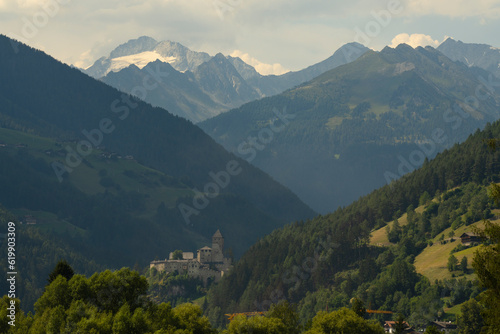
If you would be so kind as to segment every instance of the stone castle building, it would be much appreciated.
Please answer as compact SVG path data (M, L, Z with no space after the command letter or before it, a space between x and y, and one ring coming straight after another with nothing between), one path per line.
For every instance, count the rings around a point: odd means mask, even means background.
M172 251L169 255L169 259L150 262L150 269L155 268L159 271L166 271L168 274L176 271L181 274L187 273L189 277L194 277L202 279L206 285L208 279L212 278L217 282L231 266L231 259L225 258L223 253L224 249L224 238L218 229L212 237L212 248L206 246L197 250L196 259L193 252L182 252L182 259L174 259L174 255Z

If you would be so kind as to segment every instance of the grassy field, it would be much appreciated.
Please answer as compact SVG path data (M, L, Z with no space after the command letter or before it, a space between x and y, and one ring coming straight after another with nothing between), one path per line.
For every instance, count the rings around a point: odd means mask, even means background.
M387 225L371 232L370 244L374 246L388 246L392 244L388 241L386 229L388 225L392 230L393 224L394 226L394 221L392 221L387 223ZM407 223L407 213L405 213L400 217L399 216L398 221L401 226L405 226ZM415 209L415 213L416 212L420 214L425 210L425 206L420 206Z
M434 244L431 246L427 246L415 259L415 265L417 272L426 276L433 282L437 279L439 280L452 278L452 273L448 271L447 267L448 259L452 250L461 243L460 239L458 237L463 233L473 231L474 227L480 228L484 227L484 223L481 221L467 226L462 226L455 231L454 241L448 240L448 242L444 244L440 243L439 238L443 233L445 236L445 240L450 239L447 237L452 230L451 227L447 229L433 239ZM476 246L454 253L454 256L460 261L464 256L467 257L468 263L469 274L463 276L460 271L454 272L455 276L462 275L461 277L465 277L468 279L475 279L475 275L472 271L472 267L471 266L475 251L483 246ZM500 220L495 220L493 222L499 223Z
M476 228L480 228L484 227L484 223L480 221L468 226L462 226L455 230L453 238L449 238L452 231L451 227L445 230L434 238L432 246L427 246L415 259L414 264L417 272L427 277L432 283L436 280L449 279L453 277L465 277L468 279L476 279L471 266L475 251L481 246L473 247L454 253L459 262L463 257L467 257L469 273L465 275L460 271L449 272L447 266L451 251L461 243L459 236L466 232L471 232ZM371 246L392 246L388 239L386 230L387 226L393 227L394 223L392 220L385 226L376 230L372 231L370 241ZM407 215L405 212L398 220L399 224L403 226L407 224ZM427 206L423 205L414 210L418 213L422 214ZM500 210L493 210L493 214L500 215ZM441 244L442 234L444 238L445 243ZM500 220L492 220L496 223L500 223ZM438 199L433 199L434 203Z
M460 305L456 305L450 308L444 308L445 313L448 314L454 315L455 317L462 314L461 312L461 308L462 304L458 304Z

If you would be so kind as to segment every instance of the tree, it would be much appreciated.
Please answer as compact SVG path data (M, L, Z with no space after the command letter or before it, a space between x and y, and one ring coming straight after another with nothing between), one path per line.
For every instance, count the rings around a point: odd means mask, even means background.
M35 304L35 309L36 315L41 314L46 310L60 306L67 308L71 302L71 293L69 289L69 283L62 275L58 275L55 280L46 287L43 295L39 298Z
M351 310L353 311L359 316L363 318L364 318L366 312L366 308L364 307L364 303L359 299L355 297L351 301L352 307L351 305Z
M192 304L184 304L172 309L170 305L163 303L159 305L152 302L146 295L148 288L146 278L127 268L123 268L114 272L107 270L100 273L96 273L90 278L80 275L75 275L68 281L62 275L58 275L54 281L46 287L44 293L35 304L35 315L26 317L19 309L16 314L16 320L19 319L20 333L159 333L181 333L216 334L207 317L203 316L200 307ZM5 298L0 300L0 308L7 319L6 313L9 300ZM6 323L0 320L0 332L5 334ZM9 333L18 333L9 329Z
M131 319L131 314L129 305L126 302L119 310L116 314L113 320L113 328L112 326L113 333L132 333L133 331L133 327Z
M183 251L181 250L175 250L173 253L173 260L182 260L183 258Z
M68 281L72 278L75 273L71 266L70 266L66 260L60 260L56 265L52 272L49 275L48 280L48 284L52 283L59 275L63 276Z
M441 332L434 326L428 326L426 329L425 334L441 334Z
M280 319L283 323L286 329L286 333L291 334L297 334L301 332L301 328L298 314L295 306L290 304L287 300L279 302L278 304L273 304L270 308L266 315L267 317Z
M447 267L450 272L455 271L457 267L458 263L458 260L453 254L449 257Z
M485 306L484 314L485 328L484 333L500 333L500 308L497 306L500 305L500 225L491 222L486 219L484 230L478 232L484 239L489 238L491 243L490 245L478 249L475 254L472 265L476 272L478 278L481 283L487 290L481 295L481 301Z
M460 267L464 274L467 274L468 270L467 271L468 264L468 260L466 256L464 256L461 261L460 263Z
M29 315L27 317L24 313L20 308L20 299L13 299L14 305L13 307L11 300L6 294L0 300L0 333L28 333L31 325L32 319ZM13 319L15 326L11 326Z
M432 199L430 195L426 190L420 197L419 200L419 205L424 205L428 203Z
M403 314L399 313L395 322L395 333L398 334L402 334L406 327L405 321Z
M346 308L342 308L338 310L328 313L321 311L313 318L311 329L305 333L308 334L316 334L339 333L375 334L381 334L385 332L378 322L368 321L360 317L353 311Z
M478 302L474 299L470 299L470 300L462 304L461 309L462 314L459 319L458 323L459 327L459 334L479 334L484 324L482 316L481 317L482 308Z
M221 333L226 334L282 334L287 333L286 328L281 319L276 318L272 317L256 316L248 318L243 315L239 315L234 318L230 323L227 329Z
M174 317L179 321L179 327L187 330L191 333L210 334L215 332L211 327L211 325L207 317L202 315L202 310L198 305L188 304L183 304L175 307L173 311Z
M393 223L393 227L391 230L389 226L386 228L388 238L391 243L396 243L400 240L402 232L402 229L399 223L398 219L395 219Z

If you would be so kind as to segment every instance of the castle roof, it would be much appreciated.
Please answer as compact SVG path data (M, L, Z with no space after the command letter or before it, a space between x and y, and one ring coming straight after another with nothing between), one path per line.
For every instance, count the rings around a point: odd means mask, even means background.
M219 229L218 229L213 236L214 237L218 237L222 238L222 235Z
M198 249L201 250L211 250L211 248L207 246L203 246L205 247Z

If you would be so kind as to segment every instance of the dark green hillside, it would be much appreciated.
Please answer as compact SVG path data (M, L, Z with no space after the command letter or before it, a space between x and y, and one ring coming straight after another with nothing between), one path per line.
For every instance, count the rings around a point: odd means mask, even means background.
M324 214L340 206L348 204L359 197L420 166L428 158L457 142L465 140L468 135L500 115L498 90L493 96L479 78L488 78L489 74L485 71L453 62L432 48L413 48L401 44L396 49L386 48L380 52L369 51L355 61L327 72L309 82L276 96L253 102L199 124L209 134L229 150L252 162L289 187L313 208ZM276 117L274 110L284 110L290 115L286 127L268 139L265 130ZM259 138L263 138L251 143L251 137ZM474 104L473 108L466 104Z
M0 226L2 233L7 231L7 222L15 222L16 226L16 269L18 273L17 277L16 296L22 300L22 308L27 311L32 310L35 302L42 294L50 272L60 258L64 258L68 260L77 271L89 275L99 270L106 268L89 259L82 255L82 249L86 248L81 239L70 239L68 234L52 236L42 232L35 227L30 227L25 225L21 225L15 216L0 206ZM1 238L0 240L1 254L6 260L7 258L7 239ZM5 294L9 290L7 280L0 281L0 288ZM0 262L0 270L5 273L9 272L7 260Z
M192 251L207 244L214 231L221 228L235 257L239 257L259 237L292 220L310 217L315 214L292 193L258 169L228 153L194 125L163 110L133 99L49 57L44 53L19 44L17 54L8 38L0 36L0 190L0 203L15 216L16 221L24 221L31 216L38 223L29 227L31 238L44 246L27 249L22 262L24 279L20 281L20 295L27 304L24 309L32 309L30 303L37 299L44 286L47 272L62 257L77 265L80 272L93 273L97 268L144 267L156 258L163 258L176 249ZM212 196L207 206L189 217L189 225L178 208L180 204L193 206L193 195L207 196L205 185L214 182L209 173L221 174L233 159L242 172L234 176L218 196Z
M123 156L132 155L141 163L175 177L189 179L195 187L202 189L211 179L208 172L216 173L226 169L226 164L234 158L190 122L171 115L163 110L133 99L49 57L43 53L20 44L16 45L19 52L15 53L10 39L0 36L0 98L2 103L1 118L1 126L33 133L63 140L85 140L84 129L94 135L94 142ZM241 160L237 160L241 166L243 171L237 178L233 178L225 190L236 195L253 204L272 217L282 223L293 219L309 217L314 213L288 190L275 182L262 172L252 167ZM156 76L150 78L149 85L156 80L162 81L164 72L158 71ZM92 130L103 128L110 133L104 134L102 140ZM141 89L147 91L145 87L137 87ZM101 124L102 119L109 120ZM261 189L269 190L262 193Z
M485 143L487 139L500 137L500 123L496 122L471 136L463 143L445 151L416 171L389 185L377 190L348 206L306 222L297 222L275 231L258 242L240 259L232 272L209 292L210 307L207 314L212 316L212 321L223 321L221 314L265 309L282 298L298 304L302 319L306 320L327 306L331 309L349 305L349 300L355 296L364 301L367 308L389 310L401 313L415 324L423 325L427 320L447 316L441 311L446 307L457 305L477 295L481 290L462 278L435 282L417 273L413 264L415 258L441 233L447 229L454 230L492 216L493 202L487 195L486 186L491 182L500 182L500 153L491 151ZM394 244L390 246L378 247L370 245L370 232L405 214L406 224L395 229L390 236ZM415 210L421 204L424 210Z

